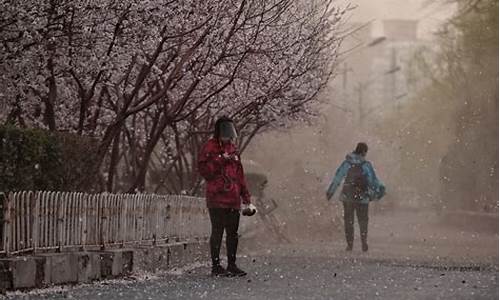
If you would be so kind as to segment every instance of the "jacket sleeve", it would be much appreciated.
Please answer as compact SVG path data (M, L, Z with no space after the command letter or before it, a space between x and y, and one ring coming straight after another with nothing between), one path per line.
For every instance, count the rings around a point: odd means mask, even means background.
M212 147L207 142L202 148L199 154L198 159L198 170L201 176L206 180L211 180L221 175L222 173L222 158L219 157L219 153Z
M379 180L376 175L375 171L371 163L367 162L365 165L365 171L367 174L368 185L369 189L368 191L370 198L374 200L378 200L382 198L385 194L385 186Z
M345 176L346 176L350 166L348 162L344 161L337 169L335 175L328 188L326 193L327 195L328 200L329 199L334 195L336 190L341 183Z
M240 188L240 196L242 200L243 204L250 204L251 202L251 196L248 189L246 182L246 177L245 179L244 171L243 167L241 163L241 159L239 159L240 165L240 172L239 176Z

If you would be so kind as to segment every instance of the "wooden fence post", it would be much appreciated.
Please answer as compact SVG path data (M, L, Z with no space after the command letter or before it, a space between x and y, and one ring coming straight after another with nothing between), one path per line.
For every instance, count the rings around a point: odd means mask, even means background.
M99 228L98 224L99 210L99 205L97 200L99 196L97 194L93 194L90 199L91 213L91 222L90 233L91 241L93 245L99 245Z
M56 213L57 213L56 218L55 218L57 221L55 225L57 226L57 240L58 252L62 252L63 247L66 234L65 235L64 220L64 216L66 211L65 207L67 203L67 199L64 199L65 194L61 194L60 192L56 192L55 197L50 197L48 198L49 202L52 199L55 203L57 207ZM47 227L48 230L50 230L50 227Z
M15 198L15 210L14 214L15 218L15 228L16 232L15 241L15 247L13 250L17 251L20 250L22 244L23 245L24 244L22 236L23 230L22 232L23 227L22 224L23 212L22 207L23 202L25 199L25 191L18 193L18 197Z
M183 239L185 227L184 229L184 202L181 196L176 196L178 200L179 211L178 228L178 235L179 241L182 241Z
M0 198L1 212L1 216L0 214L1 219L0 221L2 226L0 230L1 237L0 241L2 242L1 249L3 251L5 251L5 241L4 243L5 238L5 234L4 230L5 226L5 215L6 215L5 211L7 204L7 196L4 192L0 192Z
M100 194L100 197L98 202L100 203L100 239L101 250L105 250L106 237L107 225L107 210L106 212L107 204L107 195Z
M35 193L37 194L32 193L31 196L31 201L30 201L32 217L31 236L32 241L31 239L32 244L33 254L37 253L38 242L39 230L39 224L40 220L39 215L39 198L40 192Z
M140 201L141 213L140 217L141 221L140 232L140 243L142 244L144 238L145 212L146 198L144 195L140 195Z
M136 244L140 241L138 241L139 221L138 213L137 212L139 200L139 195L136 194L132 196L133 204L132 214L134 222L133 223L133 233L132 233L134 244Z
M119 208L120 206L120 218L119 235L119 239L121 243L121 247L122 249L125 245L126 236L127 224L127 207L128 209L127 202L128 202L127 196L122 194L119 199L120 203Z
M89 196L87 193L83 193L82 196L81 212L82 224L81 230L82 234L81 241L81 247L82 251L85 251L87 242L87 238L88 228L87 221Z
M11 214L11 209L13 193L9 193L5 199L4 204L3 215L4 213L3 240L3 245L6 255L10 255L10 245L12 237L11 234L10 230L12 217Z
M158 236L159 220L159 198L157 195L153 195L154 206L153 204L154 209L153 214L154 212L154 220L153 224L154 224L153 244L156 245L157 245Z

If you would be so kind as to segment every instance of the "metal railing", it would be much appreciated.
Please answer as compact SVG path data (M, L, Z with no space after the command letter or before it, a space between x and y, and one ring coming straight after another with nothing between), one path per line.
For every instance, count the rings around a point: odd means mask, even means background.
M123 247L130 244L153 244L197 240L207 238L210 230L208 214L203 198L170 195L126 194L94 194L63 192L28 192L8 193L3 202L3 220L1 253L9 255L25 252L34 252L53 249L60 251L73 248L84 250L94 248Z

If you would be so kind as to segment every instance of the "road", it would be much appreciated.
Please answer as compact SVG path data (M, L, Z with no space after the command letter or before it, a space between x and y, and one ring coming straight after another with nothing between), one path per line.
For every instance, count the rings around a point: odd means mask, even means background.
M293 257L266 256L241 258L240 263L250 273L244 278L214 278L209 276L209 266L197 266L176 274L164 274L147 279L143 277L138 280L130 279L111 281L89 285L59 288L43 291L36 291L31 294L10 294L9 299L171 299L498 299L498 272L494 270L452 270L404 265L393 265L389 263L358 260L342 260L326 257Z
M208 262L193 264L182 269L156 274L136 274L130 278L100 282L88 285L66 286L28 292L16 292L7 294L9 299L201 299L498 299L498 234L467 231L437 225L434 219L423 216L401 214L374 216L371 221L370 251L362 254L357 243L353 252L345 253L343 241L340 236L311 241L298 241L291 244L263 244L257 239L245 239L241 241L239 265L250 273L244 278L210 278Z

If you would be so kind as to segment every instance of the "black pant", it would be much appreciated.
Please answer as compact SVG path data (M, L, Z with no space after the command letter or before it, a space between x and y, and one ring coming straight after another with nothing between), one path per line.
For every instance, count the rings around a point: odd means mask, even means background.
M356 212L357 217L360 229L360 233L362 244L365 245L367 244L368 222L368 208L369 204L363 204L356 202L343 202L344 212L344 219L345 233L347 244L352 247L354 238L354 212Z
M209 212L211 223L211 230L210 245L212 265L215 266L220 264L220 258L219 258L222 239L224 230L226 231L226 245L228 261L228 265L235 264L238 241L238 231L240 216L239 210L227 208L209 208Z

